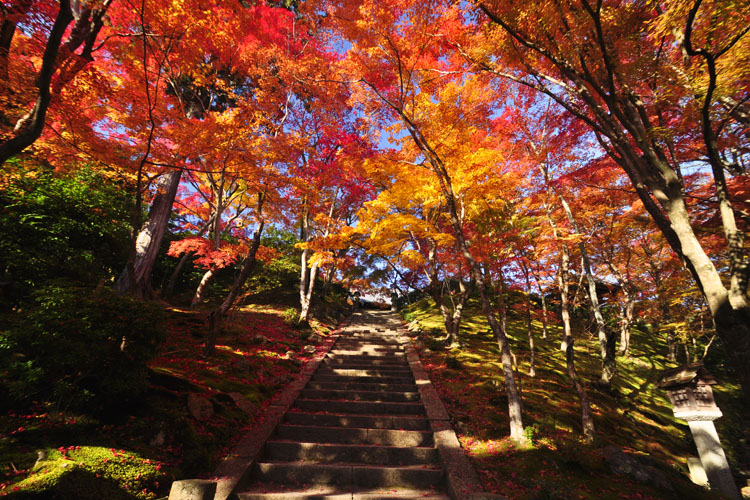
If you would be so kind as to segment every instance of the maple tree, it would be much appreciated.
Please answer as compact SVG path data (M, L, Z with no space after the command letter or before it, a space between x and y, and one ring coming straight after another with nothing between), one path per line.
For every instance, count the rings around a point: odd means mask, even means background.
M43 0L21 0L7 5L4 1L0 6L3 18L0 27L0 77L2 81L2 135L0 139L0 165L31 145L42 135L48 109L55 94L71 81L93 58L98 36L104 25L104 18L113 0L98 2L73 2L66 0L55 2Z
M428 292L442 313L445 328L452 345L460 344L459 332L463 310L473 287L471 282L466 284L468 272L460 256L455 253L453 232L447 227L445 210L433 175L425 169L414 170L411 164L394 160L386 154L364 163L368 177L376 184L382 186L377 198L367 203L358 215L358 224L347 236L372 254L380 256L408 287Z
M487 135L479 125L486 120L488 103L481 100L488 92L483 78L473 78L468 86L448 78L440 78L441 58L439 39L431 6L424 4L410 4L388 9L368 2L354 7L345 3L331 6L330 20L344 36L355 43L356 50L350 50L343 69L359 84L354 92L374 118L382 120L401 133L401 158L419 168L426 168L434 177L455 242L456 251L466 263L480 296L483 309L500 348L508 399L511 439L522 445L527 441L523 433L520 398L510 350L503 324L499 322L491 304L486 280L480 262L470 249L464 217L464 192L474 187L489 189L493 181L502 178L488 175L486 169L494 164L499 152L492 147L482 147ZM437 68L437 78L430 72Z
M732 149L738 137L729 131L744 126L735 113L747 101L745 66L736 62L747 60L748 48L747 8L733 9L718 2L664 2L653 6L648 3L570 1L556 2L538 1L519 4L504 2L477 2L477 21L486 27L473 42L467 41L460 49L478 68L542 92L580 120L595 134L598 144L627 174L644 206L676 254L683 260L705 297L720 337L724 340L746 393L750 395L750 370L746 361L750 355L750 306L746 297L750 268L741 214L741 202L732 192L731 185L747 180L741 149ZM707 164L725 238L721 264L712 260L696 233L686 195L690 187L681 171L693 161ZM720 104L737 102L737 109ZM544 17L547 23L536 23L535 18ZM721 16L722 23L711 21Z
M337 89L324 100L322 94L326 89L320 87L317 95L311 93L291 106L287 128L295 139L289 157L290 195L300 203L295 212L299 226L300 244L300 309L299 322L308 322L318 271L325 266L329 267L325 281L330 286L337 259L342 259L346 252L346 245L329 237L338 232L344 225L354 223L356 210L372 195L372 187L362 176L358 169L359 162L367 159L372 153L372 146L368 138L355 129L352 110L346 103L348 92Z

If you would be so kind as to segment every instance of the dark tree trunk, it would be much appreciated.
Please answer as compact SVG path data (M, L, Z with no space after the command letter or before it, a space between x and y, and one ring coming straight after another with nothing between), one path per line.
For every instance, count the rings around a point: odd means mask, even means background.
M69 0L60 0L60 7L51 30L43 56L41 67L36 83L37 87L37 98L33 108L16 126L15 134L0 143L0 164L4 163L10 158L21 152L36 141L40 136L44 126L45 120L51 97L50 88L53 75L56 69L56 62L63 36L73 17Z
M142 226L139 232L127 266L122 272L115 285L115 289L125 294L130 294L137 298L146 299L153 298L154 293L151 281L152 272L171 213L181 176L181 170L172 170L162 175L158 182L155 196L151 206L147 220ZM131 277L131 265L134 273Z

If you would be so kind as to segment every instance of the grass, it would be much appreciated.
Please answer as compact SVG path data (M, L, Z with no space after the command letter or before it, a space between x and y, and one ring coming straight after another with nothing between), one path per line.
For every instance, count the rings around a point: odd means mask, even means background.
M617 356L618 373L612 392L597 389L595 383L599 373L598 341L579 325L575 328L577 369L587 385L597 432L597 443L592 447L582 443L580 409L577 396L567 375L564 354L559 350L562 327L551 325L547 339L541 339L542 325L535 321L533 326L536 348L536 377L528 377L530 360L525 314L510 312L507 331L512 350L517 357L524 402L524 427L533 444L526 451L514 448L507 437L509 421L498 347L476 302L469 303L462 322L461 347L450 349L434 339L429 332L434 328L442 329L442 318L430 299L423 299L401 311L419 321L423 332L414 340L421 358L448 410L463 446L476 467L487 490L521 500L569 498L596 499L669 499L673 498L696 499L717 498L714 494L692 484L687 477L687 456L697 455L687 425L675 419L665 392L654 385L660 371L669 367L666 361L667 346L664 340L637 329L632 332L630 357ZM611 473L603 458L606 446L617 446L659 469L671 485L671 491ZM717 399L726 416L716 423L726 446L747 430L744 409L738 385L726 382L717 388ZM739 451L729 446L728 453L734 464ZM724 367L718 364L709 369L725 372Z
M205 313L176 308L169 309L167 340L150 364L150 389L140 403L125 413L105 418L62 410L47 403L39 403L29 410L0 416L0 495L12 499L82 499L147 500L166 496L173 479L207 477L240 437L262 416L272 396L290 380L309 356L302 347L315 343L312 332L323 338L334 328L332 320L311 322L313 330L300 331L283 323L283 308L252 304L237 311L225 324L213 356L203 359L201 352L205 327ZM192 417L186 403L189 393L208 401L213 411L203 421Z

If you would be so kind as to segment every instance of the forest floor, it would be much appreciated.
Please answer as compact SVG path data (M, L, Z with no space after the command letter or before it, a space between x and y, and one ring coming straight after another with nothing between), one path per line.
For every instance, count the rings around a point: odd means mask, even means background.
M552 325L547 339L543 339L541 322L532 322L536 356L536 376L529 377L530 361L526 314L511 310L508 320L509 341L517 358L524 403L524 427L533 445L527 450L516 449L509 441L507 407L498 347L477 304L471 303L465 312L459 349L449 349L429 332L434 328L444 332L441 316L430 300L424 299L401 311L406 318L419 323L422 333L412 335L423 363L448 410L462 445L477 469L487 490L507 496L511 500L569 499L692 499L719 498L688 481L687 456L697 456L687 424L675 419L665 392L654 385L661 370L666 369L666 343L637 329L632 334L630 357L618 356L618 374L611 392L598 389L595 384L599 373L598 340L578 324L576 330L576 362L579 374L586 383L597 432L597 442L591 447L582 443L580 408L577 396L567 375L564 355L559 348L561 328ZM749 436L748 408L744 407L738 386L727 383L725 367L714 364L708 366L723 382L715 388L717 402L725 416L715 422L736 476L745 459L742 443L746 443ZM621 456L618 449L635 458L643 469L640 481L629 475L614 474L611 464Z
M284 308L265 305L250 305L235 313L226 323L213 356L205 358L201 355L205 328L205 312L174 308L168 309L167 340L150 364L150 391L136 405L120 410L115 415L93 415L59 409L49 403L37 405L33 410L0 416L0 496L16 499L151 499L165 497L173 479L207 476L233 445L263 414L272 397L292 378L311 355L303 350L307 344L316 345L335 327L335 322L311 321L312 329L295 329L284 322Z

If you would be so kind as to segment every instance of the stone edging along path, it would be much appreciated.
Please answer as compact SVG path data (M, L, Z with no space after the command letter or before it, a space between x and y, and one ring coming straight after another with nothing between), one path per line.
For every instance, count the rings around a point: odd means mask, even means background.
M266 442L272 439L285 416L338 341L346 342L347 336L342 334L356 317L357 323L368 319L373 322L371 327L375 329L378 320L394 325L390 327L404 352L424 409L424 415L434 439L434 446L437 450L440 464L445 473L445 491L454 499L500 499L504 497L485 493L474 469L464 454L456 435L451 426L448 414L420 361L416 351L400 321L396 321L393 313L378 312L370 314L365 311L349 318L320 345L315 356L304 365L294 381L275 397L266 411L264 420L251 429L238 443L232 451L219 465L212 480L186 480L173 483L169 500L225 500L233 497L249 484L254 464L260 461L266 447Z

